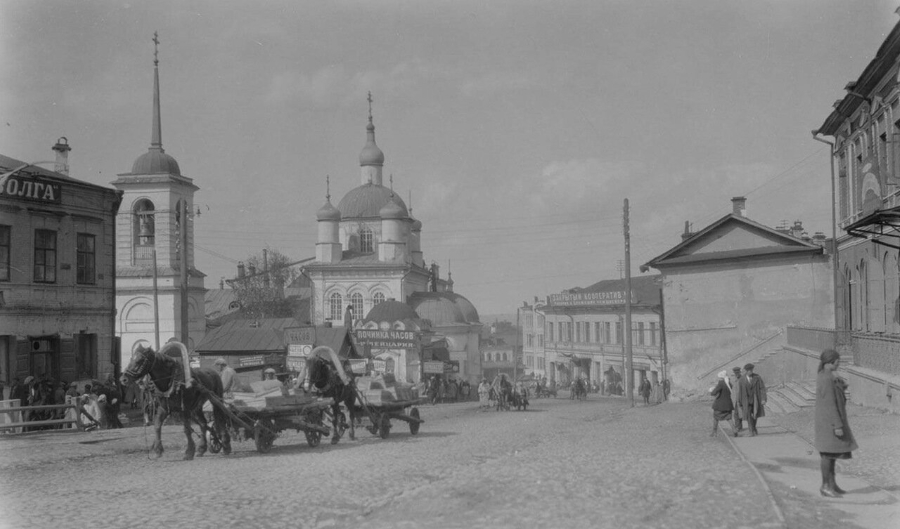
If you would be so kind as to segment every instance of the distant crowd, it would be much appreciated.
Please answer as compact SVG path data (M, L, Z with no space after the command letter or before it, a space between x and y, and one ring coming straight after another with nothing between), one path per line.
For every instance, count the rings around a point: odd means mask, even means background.
M82 422L86 429L107 428L119 428L124 427L119 417L123 398L122 392L111 375L106 381L91 381L80 388L77 382L57 381L43 374L40 378L28 375L24 380L14 378L8 392L8 400L18 400L20 406L27 407L52 406L80 402L82 409ZM37 409L23 411L22 418L24 422L31 422L74 419L75 409ZM26 426L25 431L62 428L62 424Z

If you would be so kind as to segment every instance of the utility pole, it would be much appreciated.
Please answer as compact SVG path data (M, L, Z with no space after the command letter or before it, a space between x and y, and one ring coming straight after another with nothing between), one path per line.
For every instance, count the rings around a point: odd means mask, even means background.
M181 321L181 341L187 348L189 345L189 324L188 311L189 307L188 298L188 268L187 244L188 208L187 201L182 199L179 213L181 218L180 233L180 275L181 283L180 287Z
M629 202L627 198L624 201L624 237L625 259L626 297L625 327L624 331L625 337L626 367L626 391L628 395L630 406L634 408L633 377L633 359L631 321L631 300L632 292L630 266L630 243L629 220Z
M152 250L153 262L153 280L152 284L153 288L154 316L154 327L155 347L155 351L159 351L160 347L159 312L158 289L158 278L157 257L155 243L155 238L154 241L154 245Z

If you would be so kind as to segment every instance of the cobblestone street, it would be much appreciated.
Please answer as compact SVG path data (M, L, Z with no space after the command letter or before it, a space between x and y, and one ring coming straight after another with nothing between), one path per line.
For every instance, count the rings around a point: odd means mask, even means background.
M726 527L859 528L835 512L823 497L797 497L781 506L787 523L782 523L770 500L769 489L723 437L711 438L709 403L668 403L658 406L629 408L625 399L591 397L586 403L562 399L534 399L528 412L479 412L476 404L466 403L421 407L424 423L418 436L411 436L405 424L396 420L389 439L383 440L358 429L358 440L309 448L302 435L291 432L278 438L270 454L257 454L252 441L236 443L232 456L210 455L182 463L183 438L178 425L164 428L165 455L158 461L146 457L152 431L140 427L79 434L52 434L0 439L0 491L3 528L101 525L105 527L472 527L624 527L685 528Z

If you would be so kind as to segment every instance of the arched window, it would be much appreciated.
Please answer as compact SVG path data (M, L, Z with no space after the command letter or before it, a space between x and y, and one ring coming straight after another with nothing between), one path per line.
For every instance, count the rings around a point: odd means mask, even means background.
M135 264L152 264L153 256L153 250L155 242L155 208L152 202L146 199L142 199L135 203L132 217L133 247L133 259Z
M385 301L385 296L382 292L378 292L374 294L373 299L373 306L377 305Z
M362 319L365 315L363 311L363 298L362 294L356 292L350 295L350 302L353 308L354 319Z
M508 360L506 351L505 353L504 351L502 354L502 361L506 362Z
M373 253L373 233L371 229L367 227L362 227L359 232L360 240L360 253Z
M394 374L395 366L395 361L393 358L389 357L385 360L385 373Z
M330 316L329 319L335 321L342 321L343 316L342 307L342 296L337 292L331 294L330 299L330 308L329 312Z

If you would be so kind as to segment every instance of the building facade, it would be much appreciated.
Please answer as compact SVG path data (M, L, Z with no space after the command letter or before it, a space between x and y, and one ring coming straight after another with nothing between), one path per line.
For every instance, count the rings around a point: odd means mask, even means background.
M785 344L785 327L791 325L828 326L833 320L832 257L823 250L828 243L821 234L815 238L795 236L793 232L768 227L746 218L746 199L737 196L733 201L733 213L725 216L696 233L686 233L679 244L645 264L641 269L654 268L662 273L666 349L673 396L703 395L720 371L753 362L757 371L770 386L785 381L782 364L774 359L768 362L763 360L781 352Z
M460 376L475 381L481 372L478 338L481 328L476 309L463 296L453 293L453 279L441 280L438 265L426 266L421 245L422 223L413 217L411 209L393 190L393 181L388 187L383 184L384 154L376 143L370 100L366 143L359 156L360 184L345 194L336 207L331 202L329 182L324 206L317 212L318 231L315 261L304 266L303 272L311 282L310 312L314 325L343 325L356 328L376 306L388 300L407 304L419 317L429 319L431 330L446 336L452 358L460 362ZM409 380L417 370L409 368L414 359L406 357L406 346L395 349L373 348L370 353L383 365L403 366Z
M562 386L570 384L574 378L582 378L608 388L621 381L624 386L626 374L625 322L626 280L603 280L586 288L571 289L549 296L544 302L524 303L518 310L518 318L522 328L523 359L525 371ZM632 278L632 307L631 324L633 365L631 374L636 386L644 376L652 382L661 381L666 374L662 343L659 275Z
M117 316L116 329L121 341L122 362L127 365L137 346L158 348L173 338L185 342L191 352L206 332L204 274L194 267L193 197L198 188L191 179L183 175L176 160L162 148L158 59L154 59L153 113L151 140L149 150L136 159L129 173L119 174L112 186L122 192L122 204L117 219L118 228L115 241L117 282L116 299Z
M68 142L63 138L52 148L56 153L55 172L0 155L0 379L7 387L13 378L35 377L71 381L82 379L103 378L115 372L115 285L114 252L115 221L121 198L114 190L68 177Z

